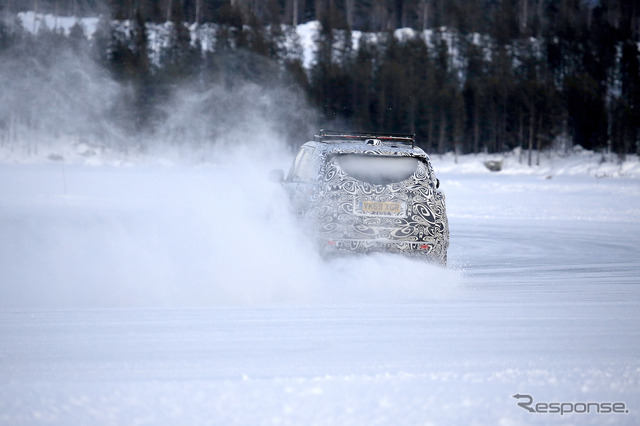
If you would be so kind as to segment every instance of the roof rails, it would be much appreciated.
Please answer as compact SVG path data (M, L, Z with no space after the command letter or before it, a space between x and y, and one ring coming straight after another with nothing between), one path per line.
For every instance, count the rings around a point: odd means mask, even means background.
M321 129L319 135L315 135L315 141L320 142L342 141L365 142L371 141L371 143L376 145L382 143L398 142L406 145L410 145L413 149L415 146L415 134L401 134L387 133L365 132L344 132Z

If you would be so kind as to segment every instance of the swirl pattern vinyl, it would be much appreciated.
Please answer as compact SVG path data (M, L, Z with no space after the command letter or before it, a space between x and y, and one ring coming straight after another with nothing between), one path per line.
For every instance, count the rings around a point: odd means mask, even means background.
M428 156L421 148L414 146L413 140L402 136L379 136L375 134L327 134L322 132L314 141L305 143L300 149L283 184L287 188L295 209L313 228L322 253L328 256L350 253L391 252L414 256L446 264L449 235L444 193L440 189Z

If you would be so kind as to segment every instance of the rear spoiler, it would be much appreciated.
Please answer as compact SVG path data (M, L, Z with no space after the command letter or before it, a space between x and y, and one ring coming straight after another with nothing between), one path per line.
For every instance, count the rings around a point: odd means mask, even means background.
M346 141L361 142L367 142L371 141L372 144L389 143L400 143L411 146L411 148L415 148L415 134L375 133L377 132L344 132L320 129L319 135L315 135L314 139L318 142Z

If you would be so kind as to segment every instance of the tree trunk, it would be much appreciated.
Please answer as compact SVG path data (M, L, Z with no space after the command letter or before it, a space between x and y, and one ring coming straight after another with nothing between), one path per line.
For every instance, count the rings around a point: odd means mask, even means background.
M430 153L432 150L433 143L434 137L434 113L433 108L430 108L428 114L428 125L427 144L427 148ZM638 150L640 153L640 148Z
M524 147L524 115L521 110L519 116L519 144L520 148L519 157L519 164L522 164Z
M347 24L349 29L353 29L354 24L354 20L355 12L354 14L355 4L355 0L346 0L346 14Z
M443 109L441 109L440 114L440 119L438 145L438 153L440 154L444 154L445 147L446 125L446 119L445 114Z
M473 128L473 148L474 154L478 154L479 150L480 128L480 104L479 106L480 101L479 97L476 91L474 102L474 110L473 121L474 119Z
M536 156L536 166L540 166L540 160L541 142L541 138L537 130L539 129L541 124L542 118L542 116L539 116L537 122L536 128L534 130L536 134L536 147L537 151Z
M532 165L532 158L533 140L534 136L535 118L535 112L534 108L531 108L530 114L529 129L529 134L528 157L528 166L531 167Z
M523 35L527 27L528 17L528 4L529 0L521 0L520 21L520 31Z
M33 5L34 14L33 29L33 33L36 33L36 28L37 30L36 24L38 21L37 17L38 9L38 0L34 0L34 7Z
M423 31L427 29L428 27L429 11L430 5L429 7L429 2L426 0L422 0L421 3L421 7L422 11L421 15L422 25L422 29Z
M415 115L416 107L416 102L414 97L410 97L409 100L409 118L410 132L415 134L416 130L416 113Z
M372 29L379 31L385 31L389 29L388 27L390 23L388 15L386 8L386 4L384 0L375 0L373 7L373 22Z
M378 108L378 127L380 128L384 128L385 124L386 99L385 92L381 93L379 97Z
M314 8L315 16L316 20L321 20L324 14L328 12L327 7L327 6L323 0L315 0L314 3Z
M298 18L299 10L298 12L299 4L299 0L292 0L292 25L294 28L297 27L298 23Z

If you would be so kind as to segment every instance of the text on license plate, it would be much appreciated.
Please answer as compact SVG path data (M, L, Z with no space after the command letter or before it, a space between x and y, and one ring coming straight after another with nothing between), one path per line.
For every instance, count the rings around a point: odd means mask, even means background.
M381 215L390 216L404 216L406 209L406 204L399 202L391 202L369 201L363 201L358 202L356 210L356 213L365 214Z

